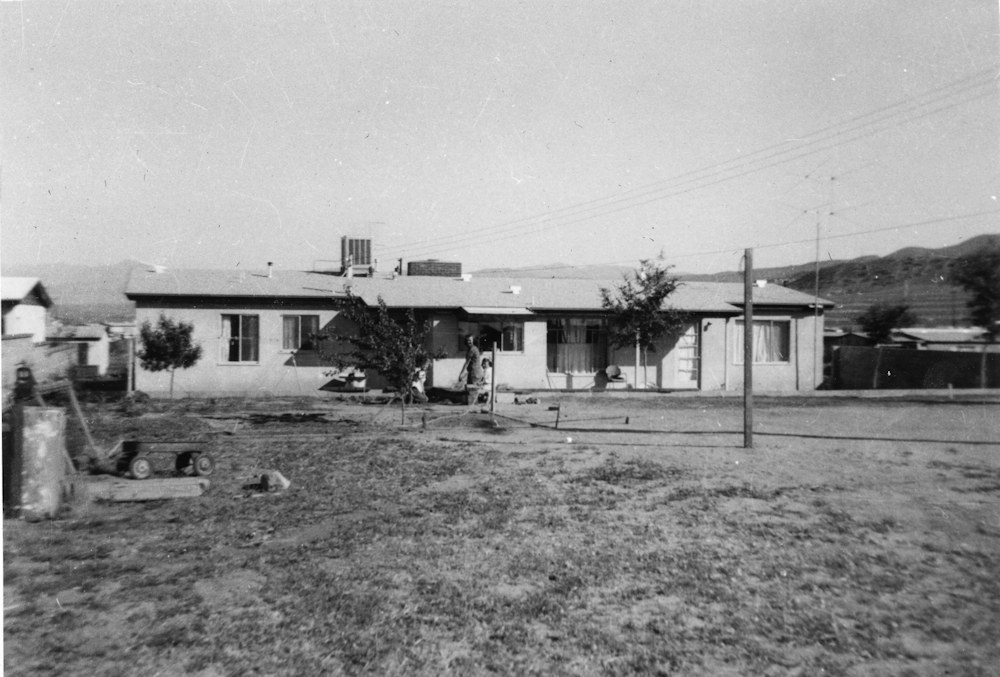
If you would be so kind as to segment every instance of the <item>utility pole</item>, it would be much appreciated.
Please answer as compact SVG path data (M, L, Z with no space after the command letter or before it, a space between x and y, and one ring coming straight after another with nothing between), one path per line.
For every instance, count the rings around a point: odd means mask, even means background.
M753 395L752 376L753 352L752 345L753 323L753 249L748 247L745 251L744 300L744 332L743 351L744 373L744 448L753 448Z
M814 334L813 377L813 389L815 389L818 370L818 363L819 355L822 351L822 337L819 331L819 297L820 275L820 252L821 218L817 213L816 226L815 259L814 284L814 321L813 326Z

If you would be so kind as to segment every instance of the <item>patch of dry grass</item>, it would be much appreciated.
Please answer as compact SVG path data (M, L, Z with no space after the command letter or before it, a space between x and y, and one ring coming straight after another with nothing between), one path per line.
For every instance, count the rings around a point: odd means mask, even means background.
M523 430L477 441L444 441L426 433L310 415L294 418L255 417L237 434L211 438L219 468L210 492L200 500L115 505L47 524L10 523L5 532L5 582L14 611L5 618L5 666L9 675L162 673L217 675L389 674L764 674L986 674L996 662L995 624L1000 618L1000 552L996 546L954 547L892 519L848 512L835 499L850 491L836 484L773 482L704 471L684 453L624 454L589 446L550 445L544 431ZM279 468L294 484L283 494L260 496L242 491L239 478L259 468ZM185 420L132 418L117 423L133 433L170 436L189 432Z

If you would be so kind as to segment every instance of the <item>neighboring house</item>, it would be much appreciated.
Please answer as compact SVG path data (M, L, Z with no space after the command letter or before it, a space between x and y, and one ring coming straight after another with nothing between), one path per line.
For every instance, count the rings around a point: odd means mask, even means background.
M81 378L92 378L104 376L108 373L110 357L110 337L107 327L102 324L90 324L79 326L63 326L58 335L49 337L50 343L73 345L76 351L76 377Z
M608 345L607 314L601 307L600 287L615 287L620 281L411 276L349 278L314 272L168 270L160 273L136 269L126 288L126 296L136 304L136 324L155 323L160 315L194 324L194 340L203 346L203 357L194 367L177 373L175 388L186 395L304 395L330 388L340 370L319 360L309 336L321 330L346 335L353 329L339 314L349 292L373 307L381 297L390 310L414 309L417 318L431 322L430 347L443 349L448 355L431 365L427 386L450 388L457 381L465 353L464 336L478 335L485 353L496 343L498 353L494 369L498 385L525 390L573 390L612 387L605 374L620 371L628 387L646 387L664 390L735 390L743 387L743 284L684 281L667 303L691 318L684 334L662 341L658 351L648 356L648 368L636 370L634 349L613 350ZM815 351L822 349L823 310L833 305L821 299L819 312L814 310L813 297L778 285L754 286L755 361L754 384L758 390L813 390L819 382L822 368ZM170 375L137 370L135 388L152 394L168 392ZM381 387L376 374L368 374L368 388Z
M54 304L38 278L3 277L0 283L2 294L2 358L2 379L5 398L11 394L16 378L17 369L22 366L30 368L36 382L45 383L65 378L74 362L74 354L71 348L50 343L46 339L49 311Z
M49 308L54 304L38 278L22 277L3 277L0 281L0 293L2 293L2 335L6 337L28 334L36 344L45 342Z
M942 350L964 352L1000 352L1000 343L988 341L985 331L981 328L910 328L893 330L891 338L893 343L921 350Z

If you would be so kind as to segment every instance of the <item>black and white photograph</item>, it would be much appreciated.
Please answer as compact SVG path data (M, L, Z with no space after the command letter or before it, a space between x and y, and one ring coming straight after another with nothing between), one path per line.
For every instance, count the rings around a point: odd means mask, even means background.
M0 270L2 274L3 674L112 676L505 675L760 677L989 677L1000 667L1000 11L996 0L654 0L608 1L0 0Z

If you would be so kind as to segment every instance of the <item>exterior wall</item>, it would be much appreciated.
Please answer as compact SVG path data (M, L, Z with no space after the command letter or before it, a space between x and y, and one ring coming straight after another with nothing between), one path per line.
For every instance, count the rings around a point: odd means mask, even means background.
M733 370L732 361L729 357L730 346L732 342L730 322L725 318L703 318L701 322L701 367L700 390L708 391L728 389Z
M549 389L547 374L547 323L543 322L524 322L524 353L498 352L494 368L495 380L498 386L503 385L517 389Z
M430 341L432 350L443 350L447 357L433 361L427 377L426 386L449 389L455 386L464 361L464 349L460 348L460 333L456 316L447 314L433 315L431 321L432 327Z
M34 342L39 343L44 342L46 337L47 311L44 306L30 303L22 303L14 306L3 316L3 327L5 335L31 334Z
M546 322L524 322L524 352L504 352L498 351L494 365L494 377L498 387L504 386L513 389L550 389L549 380L546 373L547 327ZM432 317L432 348L444 348L448 356L443 359L435 360L427 381L427 386L449 389L454 387L464 363L465 351L462 343L463 333L460 331L457 316L443 314ZM483 356L490 354L487 348Z
M282 351L282 314L318 314L321 328L331 327L341 335L347 331L333 301L321 299L316 301L276 302L264 309L237 302L199 303L195 309L190 302L172 301L152 307L140 302L136 312L137 326L147 321L155 325L161 311L173 319L193 323L193 339L203 347L203 357L194 367L175 373L176 396L321 396L338 370L311 351ZM754 388L763 391L814 390L822 375L823 362L814 357L822 331L823 317L815 328L812 313L803 308L797 312L757 311L754 318L789 320L789 358L786 363L754 365ZM496 385L518 390L565 389L587 389L595 387L594 375L555 374L547 372L547 323L538 321L524 321L524 352L498 352L494 367ZM736 317L706 317L695 320L699 334L700 374L697 386L701 391L742 389L743 366L735 359L742 356L742 346L736 346ZM449 389L455 387L465 356L461 327L457 314L445 311L431 315L431 347L444 349L447 357L433 361L425 386ZM220 360L221 322L222 314L254 314L259 316L259 361L254 363L231 363ZM648 387L668 390L693 385L677 381L677 362L673 343L665 342L660 351L648 355ZM138 367L135 376L135 388L153 395L167 395L170 385L170 372L151 373ZM611 351L609 363L621 367L629 388L637 384L634 348ZM385 385L376 374L368 374L367 387L375 390ZM643 383L641 364L638 382Z
M798 339L798 368L796 390L816 390L823 381L824 366L823 359L823 338L825 317L821 312L815 319L812 313L795 314Z
M788 320L790 324L789 351L789 361L782 363L753 364L753 386L755 391L777 391L814 390L821 381L823 365L820 339L823 329L824 318L820 314L818 325L814 322L814 315L804 312L754 311L754 320ZM729 318L726 324L726 367L727 373L726 390L742 390L743 384L742 345L737 345L738 336L737 323L742 317Z
M629 386L642 389L683 390L697 389L702 390L715 390L724 389L725 379L725 318L695 318L692 323L698 339L698 351L700 374L696 383L681 379L678 373L679 366L678 337L662 339L657 351L650 351L646 357L647 365L643 368L641 351L639 357L638 371L634 347L612 350L611 363L620 367Z
M326 308L319 308L314 304L284 304L265 309L235 304L201 304L197 309L189 306L162 304L154 308L146 307L140 302L135 313L138 327L146 320L155 326L161 311L169 318L192 323L194 328L192 340L202 346L203 354L198 363L187 370L176 370L174 386L175 396L321 396L320 388L329 383L337 370L334 366L324 363L311 351L282 351L282 315L297 314L318 314L321 330L335 321L338 312L328 303ZM230 363L220 360L221 318L222 314L255 314L259 316L259 361L254 363ZM163 396L170 392L170 372L149 372L137 364L135 379L136 389L155 396ZM368 387L381 387L369 378Z
M641 383L643 379L642 356L641 350L638 355L639 363L637 368L636 361L636 352L634 346L626 348L609 348L609 366L618 366L621 371L621 376L624 380L627 388L632 389L637 387L637 383ZM651 354L648 357L648 363L646 373L654 383L657 379L658 365L655 355Z

